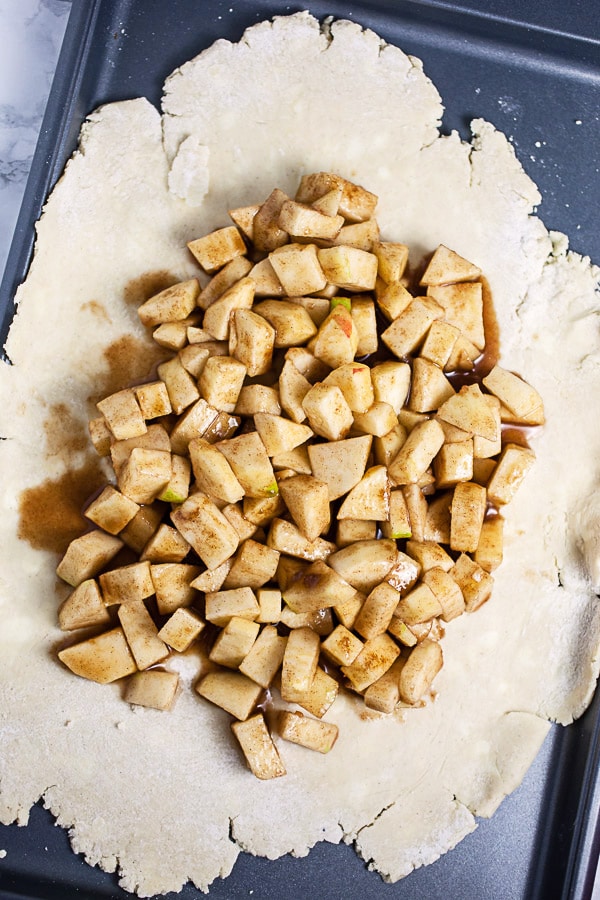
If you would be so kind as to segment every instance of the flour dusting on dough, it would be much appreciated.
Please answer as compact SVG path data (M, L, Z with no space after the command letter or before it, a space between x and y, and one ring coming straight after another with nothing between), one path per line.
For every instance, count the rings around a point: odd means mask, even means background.
M166 79L162 118L144 98L113 104L94 112L83 127L80 146L49 200L37 229L36 253L26 283L18 290L18 312L6 346L13 365L0 371L0 541L6 562L0 574L0 743L0 821L26 823L30 806L40 797L70 833L73 849L108 871L118 871L122 886L143 896L179 889L189 879L204 891L215 878L229 874L241 849L275 858L288 852L303 857L317 841L347 841L388 880L396 880L452 848L519 783L549 728L548 719L566 724L585 710L597 679L600 614L581 550L598 531L598 508L585 502L600 479L600 434L588 398L600 395L600 341L596 323L598 269L568 249L566 240L548 232L533 211L541 199L506 138L485 121L474 121L472 142L439 135L442 101L418 62L351 22L334 22L326 34L306 12L255 25L238 44L221 41ZM437 700L422 710L408 710L404 723L393 717L362 721L358 704L347 696L337 701L331 717L341 728L335 750L318 760L292 743L280 748L290 775L265 784L250 776L230 739L228 715L184 690L171 714L124 706L118 686L102 686L75 678L57 663L53 650L64 637L56 625L56 553L35 549L18 537L20 492L64 475L65 456L45 452L44 426L51 408L68 402L71 416L80 421L92 412L88 399L109 371L105 348L124 337L146 341L134 307L123 302L127 285L159 268L182 280L198 274L185 243L227 222L226 209L262 201L275 185L292 194L304 172L333 169L380 195L377 216L384 239L404 241L417 256L444 243L480 266L490 282L500 326L503 364L527 377L543 396L548 424L533 438L538 463L506 514L506 560L497 575L493 599L478 612L449 623L444 641L445 665L436 682ZM185 186L179 153L203 153L196 175ZM186 685L197 679L193 656L179 665ZM100 303L105 315L90 317L91 302Z

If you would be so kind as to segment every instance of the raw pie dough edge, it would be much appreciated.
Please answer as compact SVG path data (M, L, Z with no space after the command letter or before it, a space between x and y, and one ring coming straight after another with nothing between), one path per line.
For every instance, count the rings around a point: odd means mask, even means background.
M567 473L566 484L557 484L534 523L546 537L543 547L516 532L549 475L540 462L508 515L511 540L493 599L482 611L451 624L444 642L446 664L435 685L440 699L401 727L407 748L426 746L436 734L454 729L442 758L434 757L444 777L432 793L435 803L431 831L410 830L411 810L397 798L412 796L417 810L431 797L409 791L421 773L404 772L398 784L386 774L375 798L355 785L347 797L355 764L367 764L376 746L383 755L397 743L398 730L390 720L361 723L350 700L336 705L331 715L343 732L335 752L316 766L301 748L282 747L290 775L267 789L253 783L230 742L226 717L187 696L170 716L127 708L115 690L84 683L58 668L47 649L63 635L55 628L54 556L18 542L18 491L64 471L65 460L48 456L39 439L51 405L73 395L73 411L83 421L94 376L105 367L103 348L126 332L143 338L134 310L122 308L124 284L157 264L184 277L196 271L183 249L185 241L224 221L223 193L242 204L223 162L208 148L211 185L222 185L199 210L166 193L169 170L161 142L159 115L145 100L115 104L92 115L85 129L84 153L75 156L41 220L36 256L27 284L18 292L22 305L9 341L9 353L17 365L1 373L2 434L13 438L0 446L3 515L0 531L5 557L20 564L3 575L0 609L8 628L0 638L6 669L3 673L0 734L13 770L2 770L1 820L25 819L29 806L41 795L66 827L72 824L73 848L110 871L120 867L124 886L143 895L178 888L188 877L201 887L231 869L240 845L274 857L291 850L301 856L318 840L354 836L361 854L392 881L437 857L475 827L472 814L489 814L521 778L549 726L538 714L566 722L584 711L598 672L598 614L576 543L565 545L563 522L580 515L590 488L590 471ZM486 123L476 122L472 148L454 137L420 141L398 174L361 157L348 120L342 170L382 196L380 221L386 232L425 251L442 240L476 259L490 278L499 309L508 366L525 372L547 401L549 423L535 445L540 459L565 448L565 422L551 415L565 405L556 355L561 341L536 324L536 313L556 308L557 326L569 333L566 363L575 376L566 394L598 388L598 342L582 315L593 308L597 273L529 216L538 194L505 139ZM174 723L196 746L200 721L223 742L208 754L231 787L228 816L223 811L223 797L213 798L214 829L202 837L193 811L162 797L159 811L175 845L185 847L167 860L158 850L163 833L149 822L145 834L132 834L132 822L158 813L143 804L143 791L163 785L165 764L183 766L201 782L193 756L178 746L174 761L163 757ZM306 791L306 766L317 770L315 781L332 784L333 798L324 798L258 846L258 836L267 830L271 810L260 810L260 796L276 796L286 808ZM480 659L491 652L498 654L495 668L522 666L532 680L525 695L488 672L480 689L494 700L483 728L469 719ZM308 137L295 134L296 149L277 147L280 159L259 184L243 182L249 203L277 184L291 192L301 173L294 166ZM534 654L549 656L552 690L536 676L535 661L522 660L514 634L517 627L540 640ZM498 773L496 738L499 721L510 735L522 728L526 734L520 753ZM298 42L324 46L313 19L304 15L278 20L277 29L298 30ZM108 784L136 746L135 770L129 776L131 809L119 810L120 793ZM598 452L599 438L585 418L585 396L569 408L584 443ZM456 769L452 763L462 740L455 723L474 728L479 750ZM440 170L454 186L456 203L447 216L431 216L439 200ZM427 117L440 115L430 84L411 62L411 87L428 98ZM35 735L38 768L13 766L28 730ZM484 197L493 201L493 213L477 234L472 213ZM303 169L334 167L335 152L322 140L323 163L309 159ZM89 757L100 751L109 769L99 786ZM355 23L336 23L341 40L363 41ZM511 607L515 577L528 588L517 611ZM401 846L388 843L395 817L402 819ZM351 736L360 725L363 744L357 757ZM109 318L97 317L86 303L98 300ZM328 135L339 139L344 124L339 114ZM498 259L490 259L490 235L496 235ZM82 711L97 708L97 721L83 721ZM54 329L39 327L51 308ZM467 676L471 690L451 696ZM344 769L344 748L354 754L351 767ZM390 175L403 203L393 203ZM182 122L163 119L167 144L169 128ZM18 490L9 477L14 469L20 472ZM363 37L373 59L373 37ZM47 745L53 750L40 761L39 752ZM377 51L378 66L391 55ZM123 234L127 235L127 258L123 260ZM409 189L415 177L422 192ZM482 778L472 780L473 765Z

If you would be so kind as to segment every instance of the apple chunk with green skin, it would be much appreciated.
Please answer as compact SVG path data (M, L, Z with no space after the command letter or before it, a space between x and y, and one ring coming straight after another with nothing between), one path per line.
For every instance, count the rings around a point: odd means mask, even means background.
M251 432L220 442L215 445L228 461L246 496L256 498L275 495L279 492L273 469L264 444L257 432Z

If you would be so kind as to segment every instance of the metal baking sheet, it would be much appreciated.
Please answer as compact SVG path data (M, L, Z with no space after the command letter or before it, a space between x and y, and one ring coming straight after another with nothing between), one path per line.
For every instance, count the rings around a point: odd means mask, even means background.
M260 20L306 8L319 17L351 18L421 59L446 104L442 131L456 130L468 139L470 119L483 116L510 137L519 160L541 189L544 201L539 213L548 227L569 234L572 248L600 262L600 231L595 224L599 199L598 150L600 143L600 29L595 5L581 0L549 0L544 4L524 4L511 0L467 0L462 4L431 0L380 0L291 3L264 0L139 0L73 0L69 23L32 170L0 292L2 345L11 322L13 293L26 274L34 239L34 223L48 194L75 145L83 118L100 103L144 95L159 107L163 80L171 71L222 36L237 41L246 27ZM587 713L573 727L553 729L520 788L452 852L394 885L387 885L346 846L318 844L306 858L270 861L241 855L230 878L213 883L210 894L214 898L266 900L313 897L322 900L423 900L499 898L505 900L591 897L600 844L599 811L600 699L598 695ZM52 817L39 805L33 808L29 828L0 826L0 897L4 900L95 900L131 897L118 888L116 876L89 867L70 850L66 832L54 827ZM177 897L188 900L205 896L189 885Z

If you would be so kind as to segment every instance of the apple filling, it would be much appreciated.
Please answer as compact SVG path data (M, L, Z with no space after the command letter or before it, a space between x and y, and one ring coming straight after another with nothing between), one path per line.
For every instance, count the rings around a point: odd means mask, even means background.
M211 663L194 686L198 695L233 716L232 730L254 775L262 779L285 775L281 740L324 753L333 747L339 729L326 717L341 689L379 715L425 705L443 661L443 628L456 617L476 610L492 596L493 572L503 559L503 506L509 503L534 462L534 454L514 430L544 424L540 394L518 376L495 364L485 365L484 286L480 268L441 244L417 280L408 266L408 247L380 239L375 194L332 173L303 176L294 200L276 188L263 204L230 210L231 224L187 244L206 276L173 285L142 304L138 315L170 357L158 366L155 379L116 392L97 404L99 415L90 422L90 437L98 454L109 459L114 477L84 511L93 529L72 541L56 571L74 589L58 611L63 630L94 629L57 654L73 673L103 684L126 678L125 700L164 711L173 705L179 689L177 672L169 669L170 658L200 645ZM265 691L274 700L265 716ZM124 547L131 556L119 565Z

